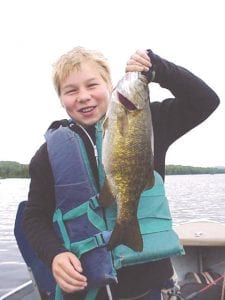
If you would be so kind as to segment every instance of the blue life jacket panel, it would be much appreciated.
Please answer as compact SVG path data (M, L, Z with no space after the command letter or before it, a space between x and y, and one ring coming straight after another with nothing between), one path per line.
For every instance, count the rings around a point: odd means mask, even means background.
M62 239L63 244L69 251L73 251L80 258L84 274L88 279L88 288L97 287L116 281L116 274L112 262L111 254L107 250L102 238L102 231L106 230L106 225L103 218L103 209L95 206L97 192L90 172L90 168L86 152L83 151L84 147L82 139L77 134L67 127L61 127L56 130L49 130L46 135L48 152L54 177L55 185L56 209L53 220L57 232Z

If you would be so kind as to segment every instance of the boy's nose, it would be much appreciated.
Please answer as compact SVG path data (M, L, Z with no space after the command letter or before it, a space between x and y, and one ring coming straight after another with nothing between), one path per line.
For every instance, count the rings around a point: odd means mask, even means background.
M79 102L85 102L90 100L91 99L90 95L87 91L83 90L81 90L77 96L76 100Z

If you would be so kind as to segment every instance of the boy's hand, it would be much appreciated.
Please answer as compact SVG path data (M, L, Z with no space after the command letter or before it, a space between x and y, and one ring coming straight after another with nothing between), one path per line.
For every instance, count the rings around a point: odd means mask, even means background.
M83 290L87 285L87 278L83 275L81 274L82 270L81 264L79 260L73 253L69 252L65 252L59 254L54 257L52 264L52 272L54 276L56 281L59 285L61 289L68 293L70 293Z
M137 50L130 58L127 63L126 65L125 72L136 72L134 71L141 72L147 72L152 65L152 64L146 50Z

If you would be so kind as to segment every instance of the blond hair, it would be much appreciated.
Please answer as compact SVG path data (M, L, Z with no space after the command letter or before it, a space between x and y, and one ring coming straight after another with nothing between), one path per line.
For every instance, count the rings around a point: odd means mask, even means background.
M96 50L90 50L83 47L76 47L71 50L65 54L61 56L58 60L53 66L53 80L54 86L58 95L60 96L60 87L62 82L69 76L71 72L75 70L79 70L82 62L91 61L95 62L99 68L100 74L105 82L111 87L112 85L111 74L107 59L103 55L102 53Z

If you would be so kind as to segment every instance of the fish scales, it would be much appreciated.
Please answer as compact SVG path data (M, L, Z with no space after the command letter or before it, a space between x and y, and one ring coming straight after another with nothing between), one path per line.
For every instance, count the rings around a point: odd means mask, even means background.
M124 244L136 251L143 251L143 243L137 218L137 212L140 195L146 187L152 187L154 183L153 166L153 131L150 106L148 83L146 77L140 73L136 72L132 72L125 75L114 90L112 96L103 126L103 133L102 160L106 175L106 179L100 194L99 199L101 206L106 207L117 201L117 217L115 226L108 244L110 250L120 244Z

